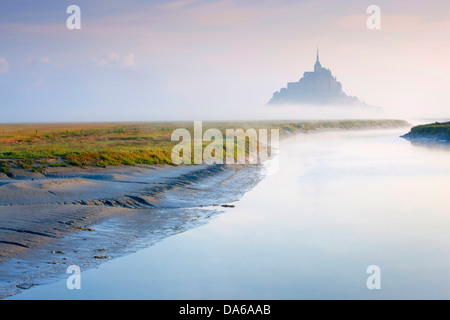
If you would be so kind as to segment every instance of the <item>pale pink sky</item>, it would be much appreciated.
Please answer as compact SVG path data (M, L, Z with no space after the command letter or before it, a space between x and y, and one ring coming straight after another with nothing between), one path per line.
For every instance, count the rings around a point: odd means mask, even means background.
M66 14L59 15L58 10L50 10L49 19L26 21L22 16L0 23L0 41L10 42L9 47L0 49L0 77L13 76L22 61L35 59L60 70L77 73L84 91L76 96L80 98L80 108L88 108L95 120L103 115L107 104L111 120L125 117L134 118L179 119L192 118L250 118L273 114L264 106L271 95L289 82L296 81L314 66L316 45L319 45L322 65L331 69L343 86L345 93L358 97L369 104L383 107L387 115L398 115L405 118L421 116L430 117L450 117L450 65L450 1L380 1L376 2L354 1L216 1L188 0L147 3L131 0L126 6L123 1L116 0L93 6L87 1L79 1L82 12L82 31L68 31L65 27ZM113 72L135 80L136 86L126 83L127 91L117 99L101 100L108 94L115 95ZM366 27L367 7L376 3L381 9L381 30L370 30ZM40 84L47 84L47 71L40 63L38 71ZM74 106L65 111L59 111L59 117L75 117L78 111ZM128 96L133 97L125 113L120 103L128 100ZM95 84L85 80L80 74L85 71L86 78L91 78L95 69ZM283 110L272 113L283 118Z

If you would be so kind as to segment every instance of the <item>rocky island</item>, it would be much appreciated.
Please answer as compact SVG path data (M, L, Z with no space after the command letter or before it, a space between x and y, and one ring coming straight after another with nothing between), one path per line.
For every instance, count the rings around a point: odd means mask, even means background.
M430 142L437 142L450 143L450 122L444 122L440 123L436 121L435 123L416 126L412 128L410 132L400 137L407 139L411 141Z
M342 85L328 68L323 68L319 60L319 52L317 49L317 55L314 67L314 71L310 72L305 72L302 78L297 82L293 82L287 83L287 87L280 90L274 93L272 98L267 104L272 105L295 104L322 105L357 106L372 107L361 101L356 97L347 95L342 89Z

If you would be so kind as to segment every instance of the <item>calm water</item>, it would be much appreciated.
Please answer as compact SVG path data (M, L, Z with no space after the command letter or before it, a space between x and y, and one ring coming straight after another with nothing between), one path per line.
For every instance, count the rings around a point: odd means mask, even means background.
M31 288L13 299L176 299L338 299L359 298L363 299L450 298L450 149L416 146L398 137L404 130L396 131L360 132L311 135L291 138L283 143L280 153L280 168L276 174L269 175L230 209L213 219L209 224L171 237L151 247L101 265L96 269L81 271L82 290L67 290L65 281ZM366 286L367 275L366 270L369 265L378 265L381 269L381 290L368 290Z

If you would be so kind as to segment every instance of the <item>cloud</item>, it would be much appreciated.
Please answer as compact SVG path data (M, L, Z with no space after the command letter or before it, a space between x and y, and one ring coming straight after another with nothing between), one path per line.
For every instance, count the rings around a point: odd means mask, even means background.
M51 64L51 60L50 59L47 55L46 57L41 57L40 60L41 62L47 64Z
M107 65L115 62L119 60L119 55L113 52L111 53L110 53L99 58L98 63L102 64L103 65Z
M160 8L167 9L179 9L188 6L197 2L199 1L197 0L181 0L179 1L175 1L163 4L159 6Z
M94 61L96 64L106 66L119 66L130 67L135 65L134 58L135 60L135 55L134 53L130 53L125 56L122 57L117 54L118 53L112 52L111 53L104 55L98 59Z
M31 65L36 68L39 68L43 66L48 66L53 65L60 66L60 64L56 63L53 62L49 56L42 56L38 58L32 58L25 60L26 63Z
M133 53L129 53L129 54L125 56L122 60L123 65L126 66L134 66L135 62L134 61L135 55Z
M0 57L0 74L2 74L7 73L9 66L9 65L5 58Z

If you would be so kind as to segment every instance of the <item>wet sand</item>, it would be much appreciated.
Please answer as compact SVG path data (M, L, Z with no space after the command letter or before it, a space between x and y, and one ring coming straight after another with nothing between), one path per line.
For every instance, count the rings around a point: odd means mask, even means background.
M125 252L123 248L140 237L153 236L147 243L156 241L196 225L193 221L200 221L211 216L211 210L197 210L205 206L220 206L236 200L247 190L256 184L260 178L260 168L256 166L245 166L207 165L173 167L164 165L156 166L139 165L131 167L127 166L104 168L48 168L45 177L37 177L31 178L18 172L15 179L0 177L0 296L10 295L18 292L10 289L24 289L37 283L29 280L32 270L40 269L40 277L45 277L45 273L64 272L63 268L44 271L43 265L65 265L69 263L84 263L86 259L100 260L119 255L119 251ZM67 261L55 260L56 256ZM69 251L76 254L68 255Z

